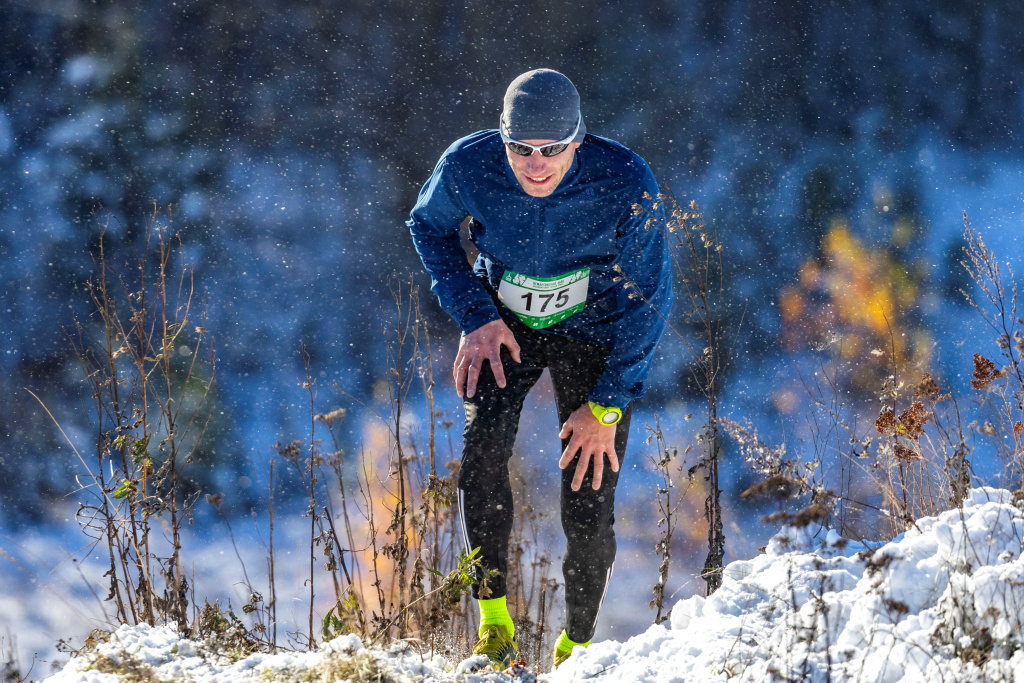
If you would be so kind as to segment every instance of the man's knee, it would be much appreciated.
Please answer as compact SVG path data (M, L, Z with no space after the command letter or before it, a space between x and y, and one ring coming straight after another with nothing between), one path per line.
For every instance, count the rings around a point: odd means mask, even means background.
M586 542L607 540L614 537L614 516L610 506L606 506L595 500L582 503L574 506L570 509L563 509L562 520L562 527L567 539L571 542L580 541Z

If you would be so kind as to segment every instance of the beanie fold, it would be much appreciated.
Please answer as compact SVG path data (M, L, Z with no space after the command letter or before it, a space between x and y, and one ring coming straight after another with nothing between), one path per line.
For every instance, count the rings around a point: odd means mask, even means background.
M509 137L518 140L545 140L560 141L570 136L579 124L579 129L572 142L581 142L586 134L586 127L581 118L579 94L572 82L561 73L548 69L537 69L520 75L509 85L504 97L504 106L500 121L503 132Z

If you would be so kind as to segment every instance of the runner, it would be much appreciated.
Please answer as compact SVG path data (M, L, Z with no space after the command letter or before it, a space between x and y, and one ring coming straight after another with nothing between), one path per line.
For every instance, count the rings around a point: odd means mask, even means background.
M466 549L479 547L482 564L501 573L496 579L478 580L472 589L481 611L480 639L474 650L504 668L519 651L506 599L505 573L514 510L508 470L523 401L546 367L551 374L562 442L561 518L568 543L562 566L566 593L566 623L554 651L555 667L567 658L575 645L589 645L612 572L616 549L613 508L615 487L628 436L632 400L641 395L672 299L667 242L659 225L644 228L648 215L632 210L637 203L660 215L652 202L659 190L647 163L619 143L587 133L576 88L563 74L543 68L522 74L507 87L499 129L478 132L455 142L442 156L420 194L407 224L441 305L459 325L463 333L454 366L456 388L465 405L464 450L458 485ZM468 217L470 237L480 253L472 268L460 243L459 228Z

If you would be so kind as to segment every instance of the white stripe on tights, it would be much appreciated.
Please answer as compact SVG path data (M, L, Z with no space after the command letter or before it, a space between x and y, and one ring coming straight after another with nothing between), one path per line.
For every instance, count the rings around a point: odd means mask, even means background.
M465 519L466 520L464 504L464 493L461 489L457 489L458 493L458 499L460 518L460 525L462 532L465 550L466 554L468 555L472 549L470 543Z
M606 596L610 581L614 568L614 560L606 574L606 578L603 592L596 611L594 624L592 624L592 629L596 628L597 615L599 614Z

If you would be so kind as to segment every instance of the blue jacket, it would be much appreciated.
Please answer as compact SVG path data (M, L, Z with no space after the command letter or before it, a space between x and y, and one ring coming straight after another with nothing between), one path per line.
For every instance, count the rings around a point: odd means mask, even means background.
M656 198L659 190L651 170L640 157L615 141L588 134L578 149L571 167L550 197L537 198L526 194L512 173L498 131L488 129L458 140L444 153L422 190L407 222L417 250L432 279L432 290L465 334L500 318L495 294L506 269L533 277L549 279L589 266L591 272L585 309L539 332L565 336L611 349L604 373L588 397L598 404L624 409L631 400L642 395L655 349L662 335L672 299L670 260L662 220L645 229L649 213L634 214L633 205L639 203L652 210L652 202L643 198L645 192ZM472 269L460 244L459 226L470 215L473 219L470 238L481 252ZM640 288L651 306L638 296L631 297L615 267ZM654 213L663 219L661 208Z

